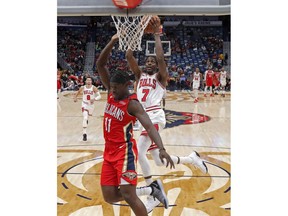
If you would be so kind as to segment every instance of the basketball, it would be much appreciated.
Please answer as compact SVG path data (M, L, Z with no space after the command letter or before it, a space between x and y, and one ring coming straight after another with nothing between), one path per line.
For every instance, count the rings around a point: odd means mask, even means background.
M161 23L160 19L157 15L153 15L155 16L152 16L147 26L144 31L144 33L149 34L150 32L150 34L154 33L153 26L152 27L153 21L154 19L158 24L159 22L159 26Z

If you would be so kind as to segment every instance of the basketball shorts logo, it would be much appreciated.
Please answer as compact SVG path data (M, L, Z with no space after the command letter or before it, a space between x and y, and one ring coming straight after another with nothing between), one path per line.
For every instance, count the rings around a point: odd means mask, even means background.
M124 173L123 172L122 176L131 180L131 181L135 179L136 177L137 179L137 174L134 172L130 172L128 171Z

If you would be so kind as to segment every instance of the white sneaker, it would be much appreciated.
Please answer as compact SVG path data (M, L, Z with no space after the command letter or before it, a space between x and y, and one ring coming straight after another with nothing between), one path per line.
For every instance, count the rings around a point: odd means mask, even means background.
M147 197L147 203L146 201L145 206L147 210L147 214L149 214L154 208L160 204L160 201L152 196L151 195Z
M207 173L208 171L208 169L206 165L202 159L201 159L199 154L195 151L194 151L187 157L190 157L192 160L192 164L201 170L203 173Z

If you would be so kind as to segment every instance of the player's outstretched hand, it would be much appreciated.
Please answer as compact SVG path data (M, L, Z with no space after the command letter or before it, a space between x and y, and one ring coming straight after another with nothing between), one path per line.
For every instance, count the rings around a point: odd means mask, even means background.
M166 162L166 167L168 167L170 163L170 169L175 168L174 162L173 161L170 156L166 151L165 149L160 149L159 154L160 159L163 164L164 164L164 160L163 160L165 157L167 164Z
M115 40L115 41L119 39L118 35L117 34L117 33L113 35L111 39L111 40Z

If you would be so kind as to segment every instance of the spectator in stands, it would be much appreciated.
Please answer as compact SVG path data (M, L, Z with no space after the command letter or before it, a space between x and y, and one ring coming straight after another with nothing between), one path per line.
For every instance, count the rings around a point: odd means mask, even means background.
M75 89L75 84L73 80L72 79L68 79L66 86L68 86L62 90L70 91L74 91Z

